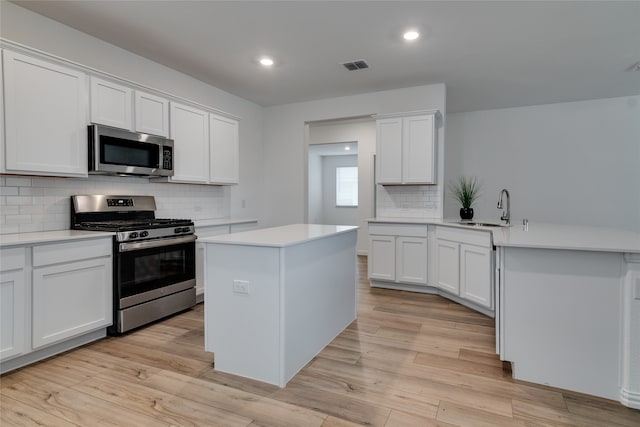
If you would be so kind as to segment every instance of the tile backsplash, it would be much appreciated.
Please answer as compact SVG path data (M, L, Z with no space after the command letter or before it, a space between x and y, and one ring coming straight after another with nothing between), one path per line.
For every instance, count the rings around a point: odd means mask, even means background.
M396 217L419 218L442 218L442 206L443 202L439 185L393 186L386 186L376 185L377 197L377 217Z
M87 178L67 178L12 176L1 176L0 181L0 234L41 231L62 230L70 228L70 195L102 194L123 195L154 195L157 206L156 217L177 218L204 219L229 217L230 212L229 191L228 187L150 182L147 178L91 176Z

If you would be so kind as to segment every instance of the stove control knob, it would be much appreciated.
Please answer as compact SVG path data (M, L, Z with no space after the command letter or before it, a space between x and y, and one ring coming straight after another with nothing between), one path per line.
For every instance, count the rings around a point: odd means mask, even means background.
M183 227L183 232L189 232L191 231L190 227Z
M136 232L132 232L129 234L129 238L133 239L138 237L138 233Z
M140 232L140 237L143 238L148 236L149 234L149 232L147 231L144 231Z
M179 233L183 231L183 229L179 227L178 227L174 229L174 233Z

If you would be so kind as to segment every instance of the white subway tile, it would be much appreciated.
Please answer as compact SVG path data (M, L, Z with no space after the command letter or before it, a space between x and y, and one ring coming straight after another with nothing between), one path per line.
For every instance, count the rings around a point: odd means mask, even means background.
M19 225L5 225L7 224L0 226L0 234L8 234L19 233L20 231Z
M32 222L32 218L31 215L5 215L5 223L9 225L16 224L28 224Z
M20 207L19 205L19 210L20 214L43 214L44 212L44 206L42 205L21 205Z
M7 196L15 196L19 195L19 187L0 187L0 195Z
M43 196L44 194L45 189L36 187L20 187L19 190L19 195L24 196Z
M30 205L32 202L32 198L28 196L7 196L6 201L8 206L9 205Z
M4 184L8 187L30 187L32 184L32 179L30 178L16 177L6 177L6 184Z
M20 212L20 206L18 205L13 205L11 206L3 206L1 210L1 214L4 215L18 215Z
M44 227L43 224L39 223L40 224L21 224L19 227L20 233L33 232L39 232L44 231Z

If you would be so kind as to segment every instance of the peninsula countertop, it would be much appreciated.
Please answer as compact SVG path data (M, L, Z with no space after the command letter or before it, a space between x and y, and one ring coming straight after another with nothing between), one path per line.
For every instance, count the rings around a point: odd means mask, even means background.
M287 247L306 242L356 230L358 226L333 225L311 224L292 224L290 225L254 230L198 239L200 243L214 243L236 245L277 247Z
M527 228L518 223L507 226L502 225L489 227L461 224L457 219L391 218L378 217L367 220L371 223L421 224L443 226L474 230L491 231L494 245L502 247L512 247L573 250L596 251L626 253L640 253L640 233L629 230L618 229L609 227L583 226L563 224L541 223L530 221ZM476 220L480 223L485 222L499 223L497 221L486 221Z

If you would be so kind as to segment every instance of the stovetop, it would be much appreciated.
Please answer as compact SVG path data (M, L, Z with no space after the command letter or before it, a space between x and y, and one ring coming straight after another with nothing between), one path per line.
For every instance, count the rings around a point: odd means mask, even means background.
M71 196L71 228L83 230L116 232L116 241L123 242L174 237L195 233L194 223L189 219L155 218L156 203L153 196L128 196L100 195L86 196Z

